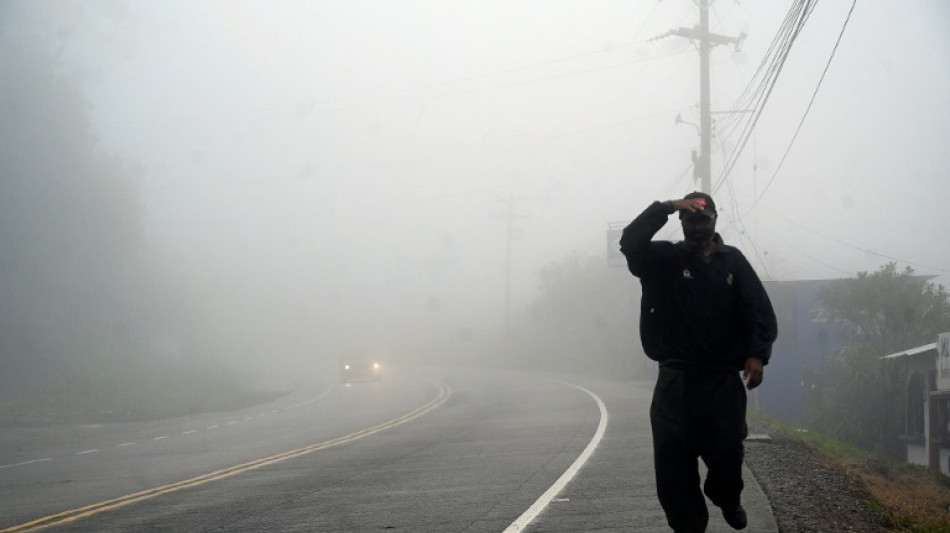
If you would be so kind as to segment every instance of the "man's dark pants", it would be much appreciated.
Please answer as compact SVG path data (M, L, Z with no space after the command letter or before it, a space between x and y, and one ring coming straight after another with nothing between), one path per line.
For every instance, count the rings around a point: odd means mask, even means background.
M746 392L738 372L731 370L685 370L661 366L652 401L651 412L657 492L669 524L676 531L702 533L705 529L709 518L703 491L716 506L730 510L739 506L742 488L743 439L747 436L746 416ZM697 458L702 458L707 467L707 476L701 493Z

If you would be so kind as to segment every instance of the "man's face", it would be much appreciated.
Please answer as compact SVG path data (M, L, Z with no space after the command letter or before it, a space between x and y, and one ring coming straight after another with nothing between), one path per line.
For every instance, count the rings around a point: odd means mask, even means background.
M702 215L693 214L683 218L681 222L684 235L684 241L690 249L702 250L711 243L715 232L715 219Z

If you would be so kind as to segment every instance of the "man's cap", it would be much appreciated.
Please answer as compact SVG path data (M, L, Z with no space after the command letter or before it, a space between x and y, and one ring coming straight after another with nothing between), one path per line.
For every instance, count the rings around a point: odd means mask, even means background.
M696 212L680 211L680 217L681 219L694 216L704 216L711 219L716 219L717 213L715 203L711 197L708 194L696 191L686 195L683 199L693 199L695 200L703 205L703 210Z

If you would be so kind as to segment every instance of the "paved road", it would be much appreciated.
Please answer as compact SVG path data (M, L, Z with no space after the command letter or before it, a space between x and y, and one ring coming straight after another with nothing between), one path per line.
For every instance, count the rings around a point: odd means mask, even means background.
M30 428L0 426L0 531L29 531L36 525L47 531L145 532L150 531L423 532L667 532L654 492L648 419L650 385L568 377L551 378L469 370L429 369L388 376L383 382L338 386L307 386L272 404L234 413L204 415L150 423ZM777 532L766 499L748 474L746 501L750 514L750 532ZM731 531L714 512L709 533Z

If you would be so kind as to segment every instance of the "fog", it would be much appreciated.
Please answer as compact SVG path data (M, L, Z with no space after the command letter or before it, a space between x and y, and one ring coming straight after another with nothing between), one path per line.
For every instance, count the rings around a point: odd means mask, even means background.
M699 60L694 43L666 32L699 23L694 1L265 1L5 1L0 7L2 66L0 96L8 113L24 113L0 126L6 165L4 249L17 252L17 270L6 269L4 287L19 296L2 304L5 324L25 338L42 337L43 326L98 305L104 292L115 295L110 317L77 327L94 351L96 332L137 337L142 351L158 358L210 353L244 367L288 376L333 360L350 350L381 351L397 358L472 362L499 357L506 322L517 321L541 295L539 272L572 256L605 261L608 225L629 221L652 201L679 197L700 187L693 179L691 152L698 149ZM834 45L849 13L850 2L821 2L796 41L741 157L726 176L722 167L741 139L727 121L748 120L747 114L718 114L712 161L722 238L744 250L764 280L841 278L894 261L949 284L950 252L942 233L950 152L950 38L943 27L950 19L950 6L941 0L902 2L858 2L836 50ZM762 60L791 3L717 0L709 13L713 33L746 37L740 49L719 45L712 52L712 110L730 111ZM64 266L42 275L28 265L31 239L81 226L65 245L47 246ZM71 276L83 280L68 302L23 315L38 299L28 290ZM105 161L91 175L113 177L80 181L61 176L70 149L87 150ZM75 89L74 100L16 85L29 74L48 69ZM69 350L7 338L4 351L32 354ZM70 210L85 197L82 183L94 184L95 222ZM55 144L60 128L88 130L88 147ZM57 197L22 193L51 172ZM110 253L122 255L120 274L102 266ZM616 288L637 299L629 274ZM677 239L679 226L671 223L658 236ZM10 185L17 171L30 174L19 186Z

